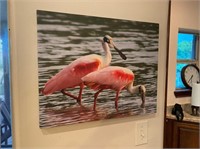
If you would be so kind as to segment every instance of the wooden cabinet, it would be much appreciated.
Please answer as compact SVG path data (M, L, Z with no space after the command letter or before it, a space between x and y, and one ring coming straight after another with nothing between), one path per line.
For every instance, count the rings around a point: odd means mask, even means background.
M164 137L164 148L200 148L199 137L199 123L195 123L182 121L178 121L171 119L167 119L165 120Z

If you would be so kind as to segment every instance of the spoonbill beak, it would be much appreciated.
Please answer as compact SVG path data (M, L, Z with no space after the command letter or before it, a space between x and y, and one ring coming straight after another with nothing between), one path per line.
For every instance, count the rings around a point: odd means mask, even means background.
M113 45L115 50L116 50L121 57L122 59L126 60L128 58L114 45Z
M122 59L126 60L127 58L115 45L112 39L113 38L108 35L106 35L103 39L103 41L108 43L110 47L110 48L114 48L118 53L121 57Z

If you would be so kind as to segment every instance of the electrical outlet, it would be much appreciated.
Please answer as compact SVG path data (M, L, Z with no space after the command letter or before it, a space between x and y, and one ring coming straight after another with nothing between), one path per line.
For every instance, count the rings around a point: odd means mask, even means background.
M140 122L136 122L136 132L135 130L136 134L135 132L136 136L135 138L136 142L135 141L136 145L139 145L146 144L148 139L148 122L146 121L138 121Z

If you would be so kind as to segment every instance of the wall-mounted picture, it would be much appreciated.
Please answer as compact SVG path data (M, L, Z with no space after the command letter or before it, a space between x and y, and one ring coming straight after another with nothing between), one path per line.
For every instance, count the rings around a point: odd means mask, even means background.
M41 128L89 122L108 119L141 116L156 113L157 105L157 84L158 60L159 24L155 23L144 22L112 18L98 17L82 15L45 11L37 10L37 16L38 48L38 78L40 126Z

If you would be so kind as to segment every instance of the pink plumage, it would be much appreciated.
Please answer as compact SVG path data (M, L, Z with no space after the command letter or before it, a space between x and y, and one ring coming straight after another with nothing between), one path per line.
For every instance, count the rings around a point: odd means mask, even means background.
M90 55L82 57L81 57L78 59L77 59L70 64L65 67L64 69L59 72L49 80L48 81L45 85L45 86L42 92L44 95L48 95L53 93L56 91L60 91L67 88L72 88L81 84L82 82L81 78L91 72L98 70L102 67L101 65L102 61L101 57L97 55Z
M124 89L128 84L132 83L134 78L134 74L129 69L121 67L115 66L110 66L105 68L91 73L82 78L82 79L84 82L84 84L91 88L95 90L104 89L112 89L117 91L120 90Z
M126 89L132 94L137 92L141 92L142 103L141 107L144 107L145 93L145 87L141 85L135 86L133 86L133 82L135 77L132 71L126 68L115 66L109 66L97 71L91 73L83 77L82 79L85 85L94 90L99 90L95 93L94 98L94 105L93 109L95 110L96 108L96 104L97 98L100 92L101 92L105 89L111 89L116 91L115 106L115 107L118 112L118 106L119 92L120 94L121 90Z

